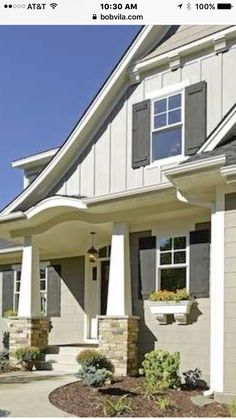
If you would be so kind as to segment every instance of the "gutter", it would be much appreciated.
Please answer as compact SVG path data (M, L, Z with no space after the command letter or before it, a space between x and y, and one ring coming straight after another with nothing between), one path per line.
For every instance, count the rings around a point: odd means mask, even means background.
M0 249L0 255L5 254L14 253L23 251L23 247L21 246L16 246L18 247L13 247L4 249Z
M0 223L3 223L8 222L21 220L26 219L26 215L21 211L17 212L4 215L0 215Z

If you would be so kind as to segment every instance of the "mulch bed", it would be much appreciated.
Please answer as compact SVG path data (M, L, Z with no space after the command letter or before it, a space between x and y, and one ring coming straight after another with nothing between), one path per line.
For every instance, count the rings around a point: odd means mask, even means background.
M215 403L202 407L198 407L191 402L190 398L203 393L201 391L193 390L189 391L185 390L170 390L163 392L157 398L164 398L170 400L172 406L167 410L163 410L159 409L154 400L148 399L145 395L143 387L143 378L126 377L126 378L117 379L112 384L95 390L83 385L81 381L76 382L59 388L52 392L49 397L50 402L58 408L75 416L82 417L101 417L105 416L104 409L107 400L114 402L118 401L122 396L127 395L124 401L131 409L121 415L123 417L213 417L228 417L229 415L227 406L221 404Z

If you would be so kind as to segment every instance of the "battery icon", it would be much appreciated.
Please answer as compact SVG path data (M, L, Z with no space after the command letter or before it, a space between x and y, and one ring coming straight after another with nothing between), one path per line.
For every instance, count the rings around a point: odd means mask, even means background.
M227 10L232 8L234 6L230 3L218 3L217 5L217 9L223 10Z

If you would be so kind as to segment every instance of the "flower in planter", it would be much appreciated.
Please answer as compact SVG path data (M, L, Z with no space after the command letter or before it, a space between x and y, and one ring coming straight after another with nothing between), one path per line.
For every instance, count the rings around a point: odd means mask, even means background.
M39 360L41 352L39 348L35 347L22 347L24 348L19 348L15 353L15 355L17 359L23 368L23 369L27 370L32 371L33 367L38 360Z
M185 288L181 289L177 289L174 293L174 291L170 291L164 290L156 291L150 294L149 299L149 300L154 301L176 301L191 300L191 296L190 295L186 290Z

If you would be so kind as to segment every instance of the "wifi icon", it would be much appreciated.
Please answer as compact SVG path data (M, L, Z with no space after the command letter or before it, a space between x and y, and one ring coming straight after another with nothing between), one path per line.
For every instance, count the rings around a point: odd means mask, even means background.
M55 3L51 3L50 6L54 9L59 5Z

